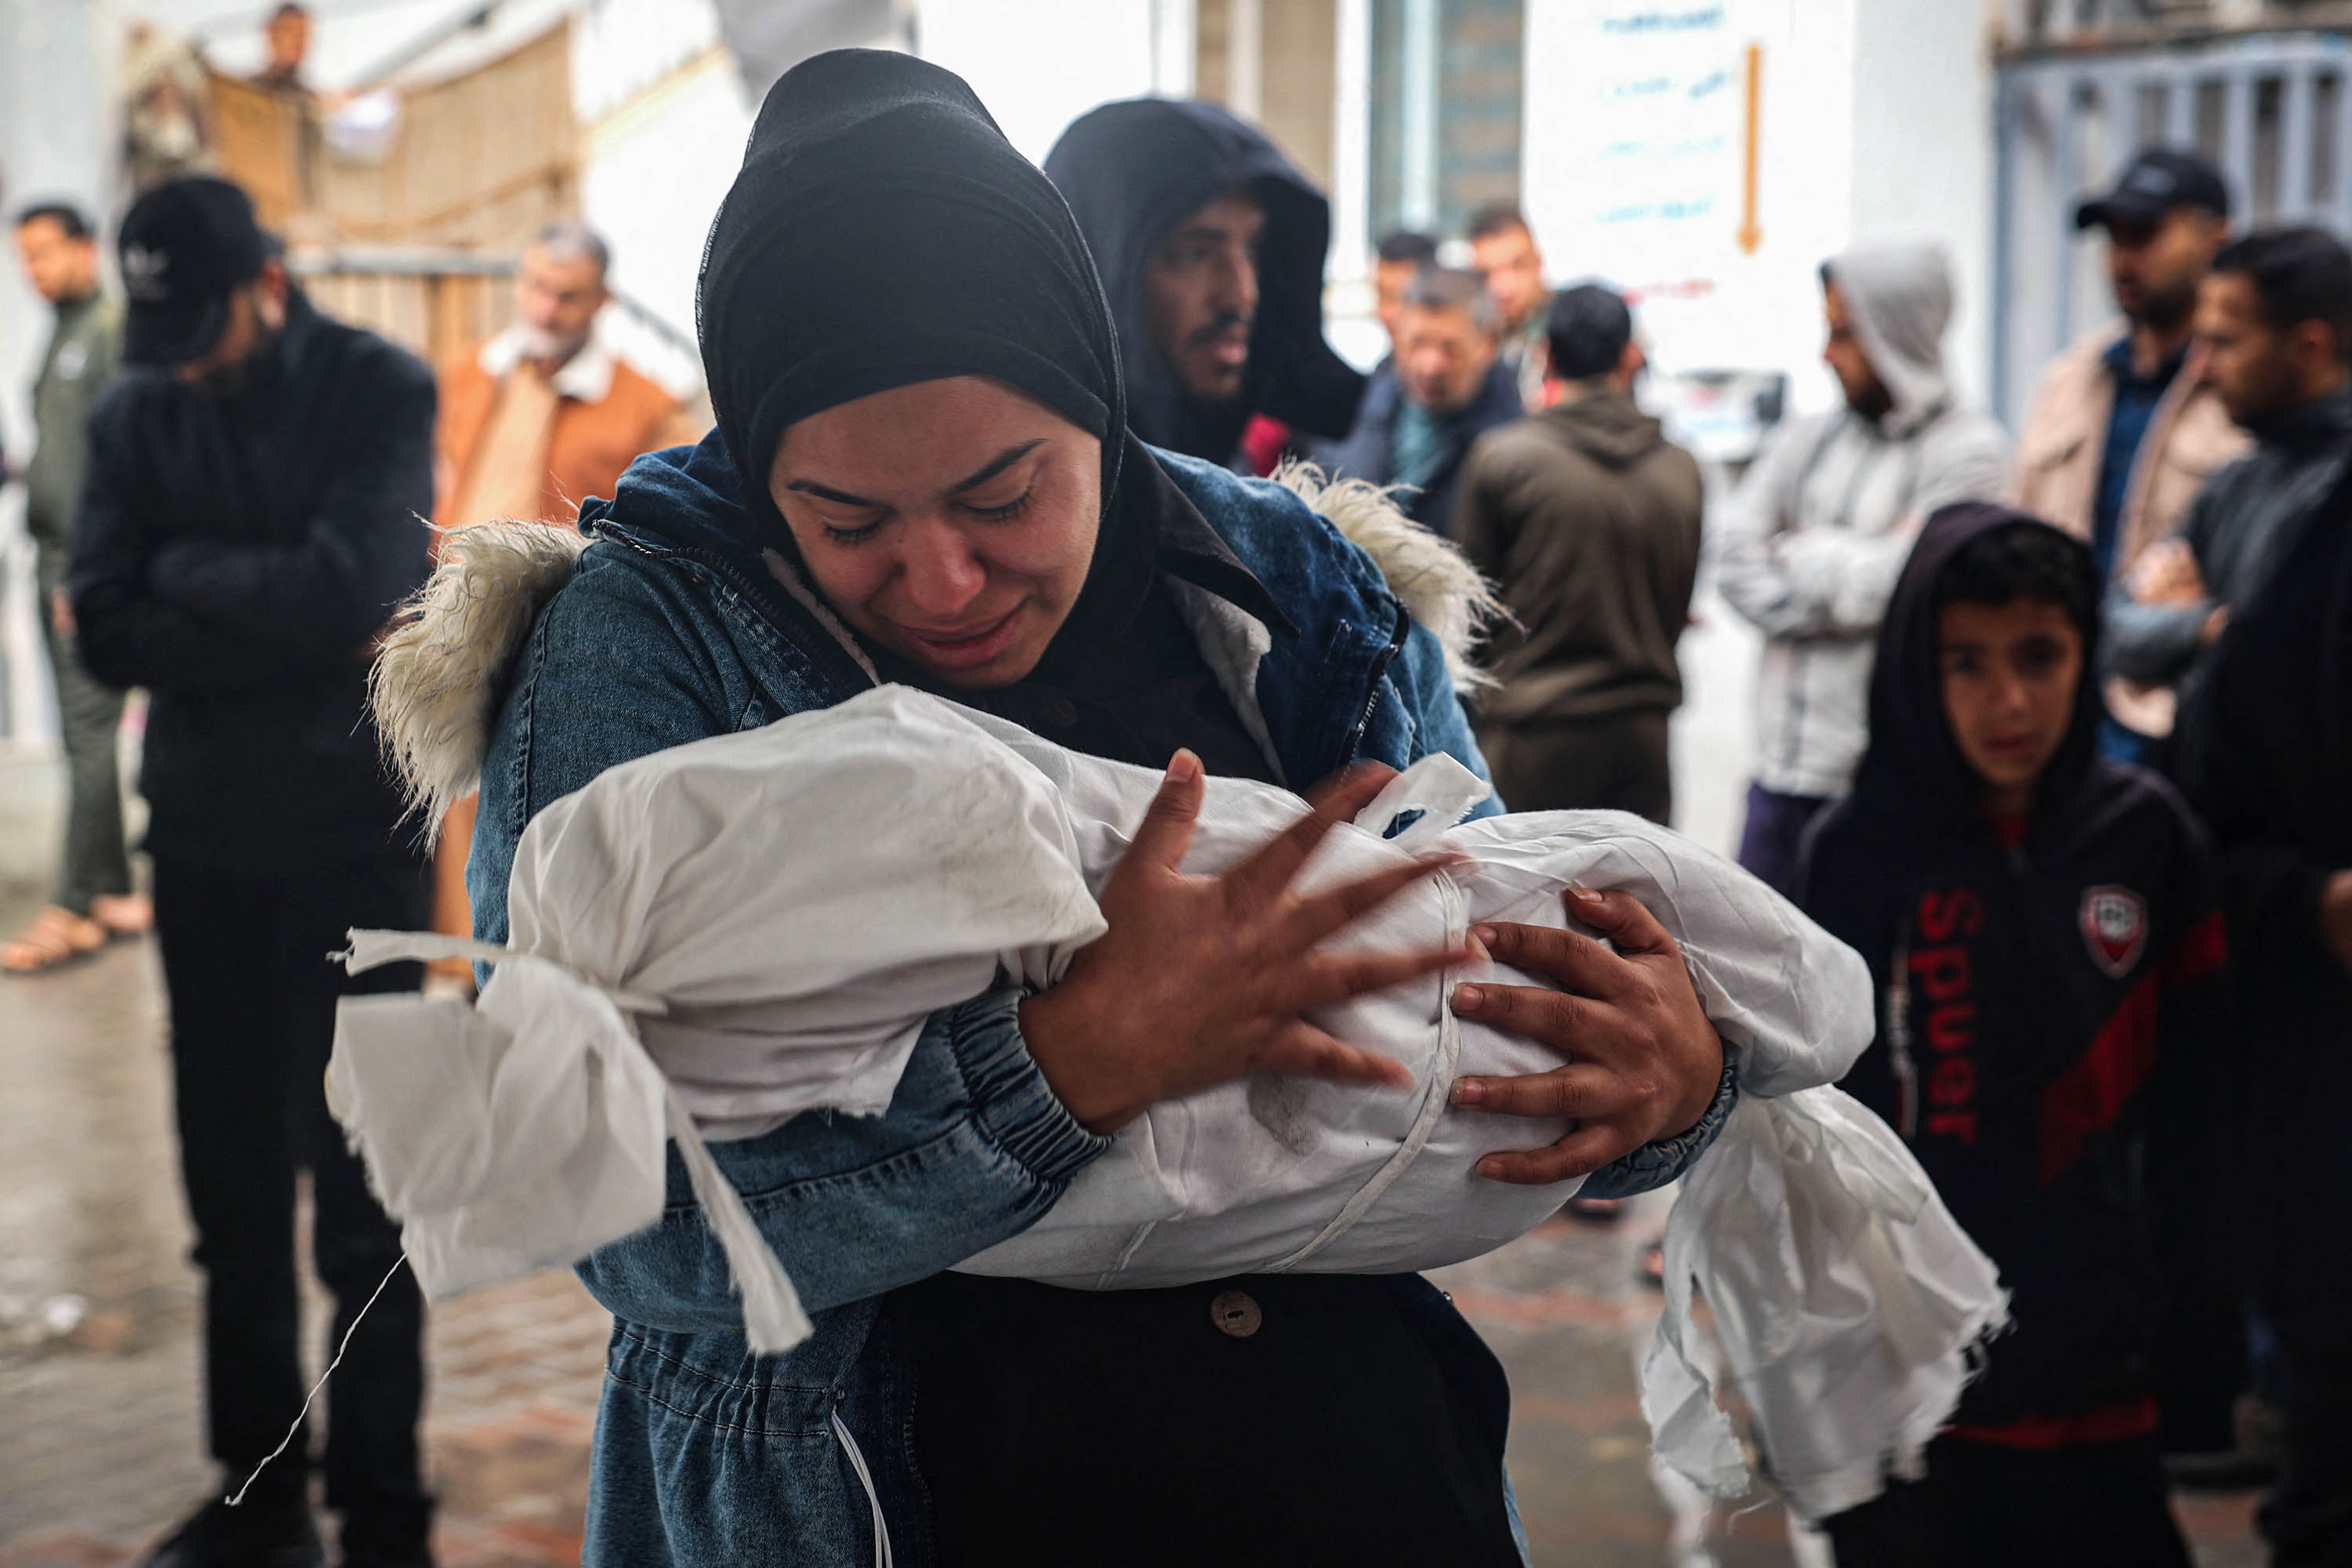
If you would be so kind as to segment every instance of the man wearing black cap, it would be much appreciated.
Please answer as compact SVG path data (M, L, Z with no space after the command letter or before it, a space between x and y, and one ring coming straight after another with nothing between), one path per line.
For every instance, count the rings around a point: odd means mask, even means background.
M1322 279L1330 226L1328 201L1262 132L1212 102L1148 99L1107 103L1073 122L1048 153L1044 169L1069 204L1108 291L1124 363L1129 427L1150 445L1233 467L1254 416L1277 422L1294 435L1341 438L1351 427L1366 381L1337 354L1323 337Z
M291 283L240 189L215 178L184 178L156 187L130 209L120 232L127 366L95 407L68 582L85 663L101 680L152 691L142 785L150 804L155 915L170 1001L177 1126L205 1292L205 1363L211 1450L234 1490L296 1426L304 1401L292 1228L297 1169L310 1171L315 1266L338 1301L331 1337L338 1345L381 1287L327 1393L326 1501L342 1513L341 1562L354 1568L430 1563L415 1429L422 1399L421 1299L401 1262L400 1235L373 1199L324 1103L322 1079L341 992L415 987L415 973L352 984L325 960L351 927L419 926L428 912L423 863L395 832L401 806L383 773L364 698L373 645L391 609L426 573L435 383L424 364L382 340L321 318ZM301 1567L323 1561L308 1503L308 1447L299 1432L287 1454L263 1469L238 1508L210 1500L150 1554L151 1568Z
M2102 323L2048 365L2020 433L2009 498L2017 505L2090 542L2105 580L2120 585L2148 545L2171 534L2205 479L2244 451L2246 440L2205 378L2204 354L2190 332L2199 289L2228 233L2229 195L2219 171L2192 153L2153 147L2132 160L2110 192L2084 199L2076 209L2077 227L2105 231L2109 277L2123 321ZM2117 679L2107 681L2101 749L2118 761L2146 761L2172 725L2173 692Z

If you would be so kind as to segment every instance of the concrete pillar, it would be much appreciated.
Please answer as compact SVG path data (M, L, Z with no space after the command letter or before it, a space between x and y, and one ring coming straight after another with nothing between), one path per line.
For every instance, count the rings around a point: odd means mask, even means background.
M55 4L55 0L0 1L0 206L11 216L29 200L46 196L68 197L89 210L110 234L115 217L110 174L110 13L93 6ZM0 749L47 749L55 736L54 703L35 613L32 550L23 527L22 486L0 489ZM12 232L0 268L0 440L14 461L27 456L35 440L28 405L29 382L48 338L49 309L27 285L15 258Z

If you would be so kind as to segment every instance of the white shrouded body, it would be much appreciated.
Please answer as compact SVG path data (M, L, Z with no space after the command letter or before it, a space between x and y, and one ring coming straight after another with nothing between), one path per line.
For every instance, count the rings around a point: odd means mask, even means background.
M541 812L521 836L509 883L510 949L407 934L354 932L353 966L464 949L497 962L476 1011L393 997L346 1003L330 1075L332 1098L433 1296L581 1257L659 1216L665 1135L677 1137L698 1194L745 1289L747 1331L756 1351L783 1350L807 1332L788 1281L702 1143L760 1135L806 1111L882 1112L929 1015L1006 984L1048 986L1106 926L1095 901L1161 782L1156 772L1085 756L927 694L885 686L835 707L625 763ZM1562 926L1569 883L1630 891L1676 937L1699 997L1738 1065L1743 1110L1700 1163L1711 1214L1765 1217L1709 1235L1669 1230L1668 1266L1717 1289L1760 1290L1732 1315L1774 1327L1731 1360L1752 1400L1801 1425L1807 1365L1881 1366L1872 1414L1808 1437L1808 1468L1869 1471L1948 1413L1964 1375L1960 1350L1999 1316L1993 1278L1894 1140L1849 1100L1772 1100L1836 1080L1874 1033L1864 963L1752 877L1670 832L1622 813L1547 813L1455 823L1488 792L1459 762L1435 755L1409 769L1353 824L1334 828L1299 878L1312 891L1442 845L1472 864L1417 884L1333 940L1358 949L1428 950L1487 920ZM1553 1143L1562 1124L1454 1110L1446 1098L1456 1076L1540 1073L1560 1064L1554 1047L1452 1016L1449 973L1358 999L1315 1020L1341 1039L1394 1056L1414 1079L1402 1092L1267 1076L1160 1102L1124 1129L1041 1221L959 1267L1093 1289L1141 1288L1279 1269L1371 1273L1428 1268L1487 1252L1552 1215L1576 1184L1525 1188L1476 1177L1481 1154ZM1223 871L1307 810L1297 795L1253 781L1209 780L1187 869ZM1714 1475L1731 1465L1688 1357L1661 1354L1650 1383L1686 1435L1669 1453ZM1809 1319L1808 1279L1878 1289L1925 1259L1941 1311ZM1800 1257L1777 1238L1808 1183L1843 1222L1808 1233ZM1481 978L1535 983L1498 966Z

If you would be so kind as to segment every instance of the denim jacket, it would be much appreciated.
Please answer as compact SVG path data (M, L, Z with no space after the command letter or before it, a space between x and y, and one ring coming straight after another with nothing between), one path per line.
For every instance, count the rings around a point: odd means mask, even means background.
M787 1269L815 1324L814 1338L780 1358L749 1354L724 1256L706 1228L673 1150L667 1209L656 1226L606 1247L581 1266L582 1279L616 1319L594 1447L585 1563L641 1568L771 1562L829 1568L914 1558L926 1524L919 1477L911 1462L907 1358L879 1299L1023 1230L1053 1205L1075 1173L1108 1145L1070 1117L1026 1052L1010 990L933 1016L887 1112L879 1118L803 1116L764 1136L711 1148ZM837 702L872 681L862 654L789 567L765 561L717 436L697 447L652 454L632 465L612 502L591 501L580 520L593 542L518 649L483 765L468 881L479 936L505 940L507 879L522 826L550 803L627 759ZM1300 635L1257 640L1255 681L1234 696L1286 779L1305 785L1360 757L1400 766L1441 749L1484 772L1435 638L1409 616L1373 562L1286 489L1157 451L1160 468L1272 593ZM1589 1193L1631 1194L1670 1181L1711 1138L1730 1103L1730 1078L1699 1129L1640 1151L1592 1178Z

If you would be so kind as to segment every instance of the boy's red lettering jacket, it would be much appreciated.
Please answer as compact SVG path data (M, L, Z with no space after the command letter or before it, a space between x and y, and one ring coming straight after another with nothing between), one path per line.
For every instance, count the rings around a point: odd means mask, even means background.
M1955 1435L2032 1446L2130 1436L2154 1428L2152 1355L2170 1258L2186 1247L2229 1127L2220 974L2225 959L2218 868L2200 826L2168 785L2152 774L2096 758L2095 659L2087 658L2071 729L2023 823L1987 819L1943 715L1937 653L1936 584L1955 552L1985 531L2027 521L2006 510L1973 503L1940 510L1923 531L1883 626L1871 696L1871 741L1853 790L1811 834L1799 881L1806 912L1865 956L1878 988L1878 1037L1842 1085L1885 1118L1911 1145L1954 1214L1997 1263L2013 1296L2014 1331L1990 1345L1987 1374L1964 1395Z

